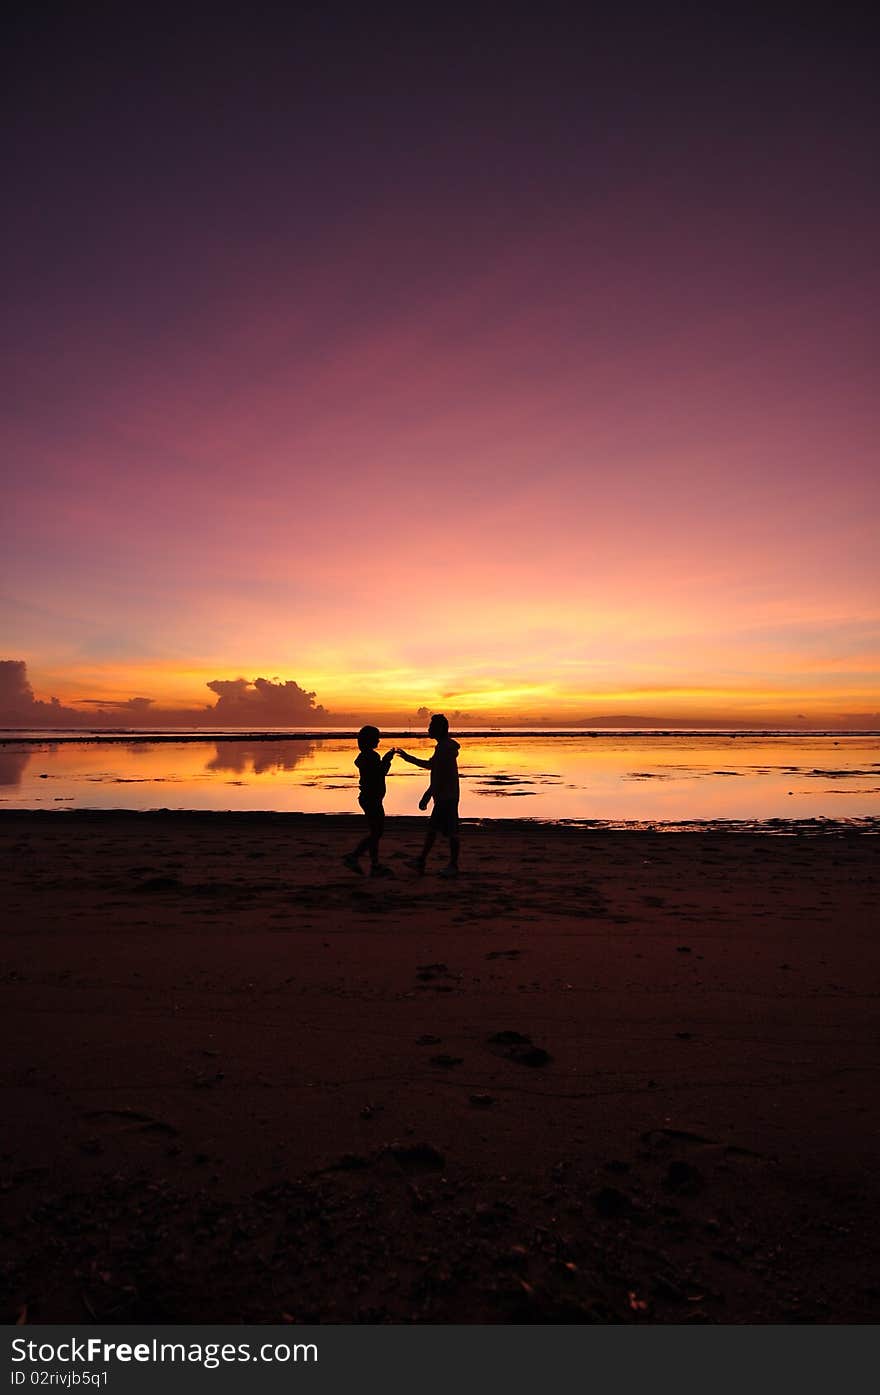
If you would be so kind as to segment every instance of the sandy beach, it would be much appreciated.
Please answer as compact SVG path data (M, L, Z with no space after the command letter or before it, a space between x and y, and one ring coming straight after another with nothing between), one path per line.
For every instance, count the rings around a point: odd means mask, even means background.
M876 839L838 831L810 837L723 832L616 832L499 822L464 827L461 879L416 878L403 861L419 847L419 820L390 819L384 847L393 879L355 878L340 862L361 828L357 819L270 815L0 812L3 933L4 1138L0 1160L4 1320L35 1322L871 1322L880 1319L880 1215L878 866Z

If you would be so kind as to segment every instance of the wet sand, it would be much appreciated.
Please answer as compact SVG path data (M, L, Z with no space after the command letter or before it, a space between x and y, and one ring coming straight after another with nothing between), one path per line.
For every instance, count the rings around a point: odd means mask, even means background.
M416 878L402 860L419 846L420 820L390 819L384 847L393 879L355 878L339 860L361 829L354 819L265 815L0 812L0 887L6 922L0 998L7 1041L2 1070L5 1134L0 1150L3 1320L37 1322L876 1322L880 1316L880 1134L875 1107L880 1063L877 839L839 831L811 837L708 831L662 834L496 823L464 828L461 879Z

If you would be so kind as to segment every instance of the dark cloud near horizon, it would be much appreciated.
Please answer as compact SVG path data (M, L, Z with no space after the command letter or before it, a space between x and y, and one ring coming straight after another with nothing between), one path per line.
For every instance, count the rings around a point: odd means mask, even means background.
M0 725L13 727L87 725L85 715L72 708L64 706L54 696L47 702L36 698L27 676L27 666L24 660L2 659L0 663Z
M142 697L134 697L124 700L93 699L89 698L75 700L77 705L88 706L93 706L103 711L110 710L145 716L155 709L155 703L153 699Z
M242 678L231 680L212 679L207 685L219 698L214 708L207 709L221 724L300 725L317 717L322 718L329 716L326 709L315 701L316 695L303 689L294 681L277 681L258 677L252 681Z
M471 712L456 709L442 713L448 717L450 724L471 724L476 720ZM417 719L428 720L440 709L434 709L423 706L417 709L416 715Z
M124 700L78 699L75 706L64 706L55 696L46 701L36 698L27 675L27 666L24 660L0 659L0 727L92 728L104 724L116 726L126 719L125 725L174 726L296 726L329 719L330 715L324 707L316 702L316 694L305 690L294 681L258 677L253 680L244 678L211 680L206 686L218 697L216 703L199 709L162 708L152 699L140 696ZM83 706L95 711L82 711Z

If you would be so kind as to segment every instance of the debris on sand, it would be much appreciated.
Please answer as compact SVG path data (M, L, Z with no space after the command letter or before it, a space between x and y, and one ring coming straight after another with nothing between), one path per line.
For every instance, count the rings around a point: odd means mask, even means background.
M442 1171L446 1165L445 1155L428 1142L408 1144L393 1142L383 1151L394 1158L405 1172Z
M501 1052L505 1059L534 1068L543 1067L551 1062L552 1057L545 1049L535 1045L529 1035L506 1029L491 1035L488 1039L490 1045L504 1048Z

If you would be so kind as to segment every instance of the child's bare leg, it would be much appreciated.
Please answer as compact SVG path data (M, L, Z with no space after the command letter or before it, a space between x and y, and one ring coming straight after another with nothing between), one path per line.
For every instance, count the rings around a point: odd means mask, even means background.
M369 851L371 862L374 866L378 859L378 838L374 829L368 819L368 832L361 840L353 851L343 857L343 861L351 870L363 875L359 860L365 852Z
M459 838L456 836L450 838L450 865L457 868L459 857Z
M351 871L363 876L363 870L360 864L360 858L368 846L369 840L364 838L357 846L354 850L344 855L342 859L343 862Z

